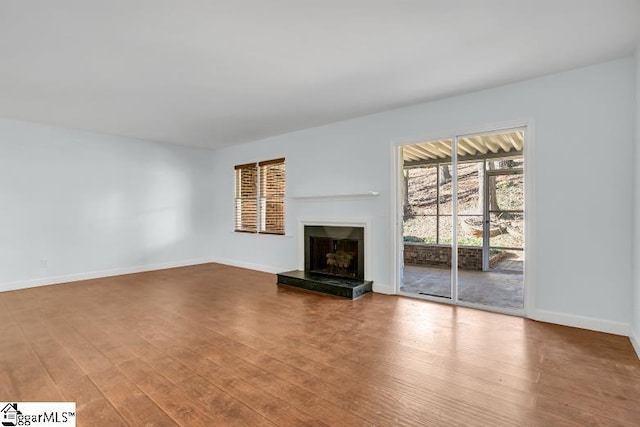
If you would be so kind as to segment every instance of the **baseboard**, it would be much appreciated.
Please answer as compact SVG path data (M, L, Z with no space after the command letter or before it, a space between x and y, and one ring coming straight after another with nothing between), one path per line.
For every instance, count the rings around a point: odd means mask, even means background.
M390 295L395 294L393 287L393 286L387 284L383 284L377 283L374 280L373 285L373 292Z
M640 359L640 336L637 332L632 329L631 330L629 334L629 337L633 347L639 359Z
M574 315L563 313L544 310L537 310L530 314L529 318L540 321L591 330L625 336L629 336L630 332L630 325L625 323L590 317Z
M115 276L153 271L181 267L203 264L214 262L208 258L195 259L164 263L129 267L72 274L30 279L22 281L0 283L0 292L43 286L59 284L79 281L96 279Z
M221 264L253 270L274 274L275 274L287 271L293 270L296 268L290 268L284 267L280 268L264 265L251 263L247 262L228 259L220 258L214 258L209 262L213 262Z

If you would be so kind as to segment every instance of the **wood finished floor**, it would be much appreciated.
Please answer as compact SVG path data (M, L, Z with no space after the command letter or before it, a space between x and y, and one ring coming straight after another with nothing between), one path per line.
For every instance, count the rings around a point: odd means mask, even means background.
M354 301L277 287L273 275L214 264L0 293L0 401L76 401L78 426L158 425L209 426L349 426L353 425L416 426L531 426L640 425L640 363L627 338L548 324L508 316L400 297L371 294Z

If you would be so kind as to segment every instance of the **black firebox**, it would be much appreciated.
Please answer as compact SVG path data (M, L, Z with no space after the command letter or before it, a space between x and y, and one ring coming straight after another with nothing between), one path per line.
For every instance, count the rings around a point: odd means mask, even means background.
M305 271L315 273L364 280L364 227L329 226L304 226L304 239Z

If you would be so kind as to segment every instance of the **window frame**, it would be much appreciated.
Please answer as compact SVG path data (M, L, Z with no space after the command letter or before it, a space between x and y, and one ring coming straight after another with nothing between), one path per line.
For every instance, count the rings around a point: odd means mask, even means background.
M258 211L257 228L259 234L285 235L285 214L286 182L286 161L284 157L268 160L258 162ZM281 187L281 196L270 196L266 195L267 191L263 188L266 184L266 179L264 179L263 174L266 174L267 169L262 169L272 165L283 165L283 170ZM281 230L267 230L267 224L269 221L269 211L268 206L269 202L275 200L281 202L282 207L281 220ZM274 213L276 220L279 214Z
M234 197L235 206L234 221L234 232L257 234L278 235L285 235L286 231L286 159L282 157L273 159L236 165L234 167L235 172L234 179L235 192ZM276 182L276 188L281 190L280 195L270 196L266 195L267 192L264 187L266 181L264 177L268 174L268 167L272 165L282 165L283 168L281 182ZM238 182L242 177L242 171L239 176L237 170L250 169L255 170L252 186L255 189L252 195L248 197L242 197L242 182ZM255 205L255 210L254 227L248 228L242 227L242 214L244 201L254 201ZM268 207L270 201L282 204L281 213L276 212L272 214L274 216L268 216L270 211ZM268 229L267 225L270 221L281 222L281 228L277 229Z
M234 165L234 187L235 185L234 194L235 213L234 216L234 232L251 233L257 233L258 229L257 217L258 213L258 180L259 170L258 170L257 162ZM245 201L255 201L255 220L253 228L246 228L242 227L242 215ZM254 195L243 197L242 194L242 170L254 170L254 178L252 182L253 191Z

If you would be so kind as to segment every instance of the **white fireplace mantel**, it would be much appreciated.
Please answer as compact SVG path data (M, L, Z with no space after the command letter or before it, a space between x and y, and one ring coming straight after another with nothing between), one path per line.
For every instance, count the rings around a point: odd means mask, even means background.
M307 218L298 220L298 246L297 250L298 256L298 269L303 271L305 266L304 253L304 227L307 226L362 227L364 228L364 249L365 275L364 280L373 280L370 275L371 261L371 222L370 218L352 218L334 219Z

